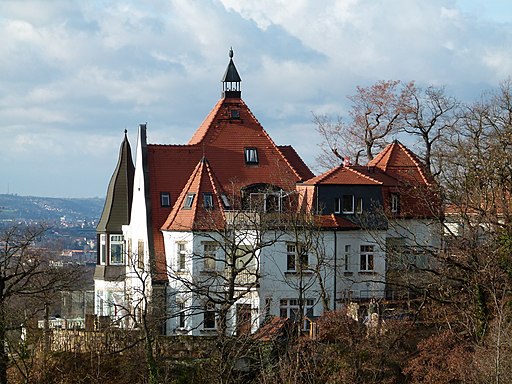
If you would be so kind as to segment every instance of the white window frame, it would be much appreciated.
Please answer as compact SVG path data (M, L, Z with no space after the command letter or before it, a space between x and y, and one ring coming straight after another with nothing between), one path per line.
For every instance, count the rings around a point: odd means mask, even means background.
M101 265L105 265L107 260L107 243L106 238L107 238L106 234L100 234L100 244L99 248L100 256L100 263Z
M299 299L280 299L280 317L284 318L288 318L296 322L299 317L299 309L300 311ZM306 317L311 319L314 315L314 306L315 300L308 298L303 299L303 323L302 330L309 330L309 322L305 319Z
M231 208L231 204L229 200L229 199L226 194L222 193L221 195L221 199L224 207L225 209L229 209Z
M351 270L351 255L352 251L351 246L352 245L348 244L344 246L344 270L347 271L347 272Z
M186 326L186 303L183 301L177 301L177 313L178 311L177 318L177 328L180 329L184 329Z
M160 199L161 207L170 207L171 205L170 193L168 192L161 192L160 195Z
M334 200L334 213L339 214L341 213L341 199L338 197L337 196Z
M144 249L145 247L144 240L140 239L138 239L137 254L137 265L139 269L144 269Z
M390 204L391 212L394 213L398 213L400 208L400 195L397 193L391 193L391 200Z
M207 241L202 243L203 247L203 267L205 271L212 271L216 270L216 253L218 248L218 244L216 242L212 241Z
M183 209L191 209L195 198L195 193L188 193L185 198L184 204L183 205Z
M282 212L282 195L281 191L277 192L254 192L250 193L249 197L250 201L250 209L260 211L255 208L260 208L260 203L263 203L262 212ZM277 198L277 211L269 211L268 203L268 199L274 196ZM253 203L254 200L257 203Z
M211 192L207 192L203 193L203 207L206 209L210 210L214 208L213 195Z
M125 265L125 244L123 235L119 234L111 234L109 237L109 265ZM114 246L119 251L114 253ZM114 260L114 255L118 257Z
M371 244L364 244L360 246L360 272L373 272L375 269L375 245Z
M258 164L259 162L258 153L257 148L253 147L244 148L245 163L249 165L254 164Z
M307 249L302 245L294 243L288 242L290 243L286 243L287 250L286 267L286 272L296 272L299 270L296 266L300 265L302 270L308 270L310 263L309 256L308 252L302 252ZM298 246L300 253L296 251Z
M177 269L180 271L184 271L186 268L186 243L184 242L176 242L176 249L177 265Z
M363 198L360 196L356 198L355 206L355 210L357 214L359 214L363 213Z
M215 306L213 303L209 302L205 304L204 308L203 317L203 321L202 326L203 324L203 329L208 330L213 330L217 328L217 318L216 313ZM213 316L213 323L214 323L213 327L207 327L207 316ZM212 319L208 319L209 322Z
M354 201L354 194L350 195L346 194L348 195L343 195L342 200L342 213L345 214L354 214L354 208L355 210ZM346 209L347 207L345 206L346 198L350 198L351 200L351 205L350 209Z

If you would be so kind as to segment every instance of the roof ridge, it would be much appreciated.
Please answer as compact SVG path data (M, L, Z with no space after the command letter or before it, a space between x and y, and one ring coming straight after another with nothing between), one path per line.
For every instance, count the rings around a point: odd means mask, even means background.
M288 148L293 151L299 160L302 161L303 164L307 166L307 165L302 158L295 149L292 145L277 145L277 147L282 156L284 157L289 165L294 171L299 178L300 178L299 172L288 160L287 156L285 156L282 152L281 148Z
M412 160L419 172L423 180L427 185L430 184L424 173L423 165L419 160L415 154L407 148L407 147L397 140L396 139L397 145L399 145L401 149L405 151L406 155Z
M226 219L224 211L224 209L221 209L222 205L221 197L220 196L224 191L221 184L213 171L213 169L210 165L209 162L206 162L206 170L208 174L209 179L213 189L214 195L217 201L217 205L219 208L221 212L222 217L224 220Z
M308 180L304 181L304 183L307 183L313 181L314 184L319 183L325 180L326 178L339 169L344 167L342 165L338 165L328 170L323 173L312 178Z
M220 108L223 104L226 99L224 98L220 98L210 112L207 115L198 128L194 133L190 140L189 139L188 145L199 144L205 137Z
M346 168L362 177L374 182L381 185L384 183L382 182L377 180L353 168L352 167L351 165L344 167ZM367 166L370 167L372 166Z
M377 166L376 164L380 162L392 149L392 146L396 143L394 142L389 144L376 155L372 160L368 161L367 165L370 166ZM383 171L386 172L388 162L385 162L385 165Z

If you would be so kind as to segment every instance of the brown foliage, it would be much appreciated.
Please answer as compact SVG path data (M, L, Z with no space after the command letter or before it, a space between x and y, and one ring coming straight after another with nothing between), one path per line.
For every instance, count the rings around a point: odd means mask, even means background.
M418 348L418 355L410 361L408 367L404 369L405 373L409 375L412 383L454 383L465 382L467 376L467 372L471 364L473 349L468 341L458 336L453 332L449 330L435 335L419 343Z

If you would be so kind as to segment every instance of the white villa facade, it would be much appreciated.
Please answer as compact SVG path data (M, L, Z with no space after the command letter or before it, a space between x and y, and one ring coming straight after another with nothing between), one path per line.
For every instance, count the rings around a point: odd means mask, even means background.
M159 310L163 332L168 335L207 335L222 330L230 334L252 334L268 317L279 316L303 321L303 328L325 311L339 308L350 301L385 300L389 295L387 252L391 244L422 251L408 261L414 263L423 262L424 249L440 247L439 222L417 195L412 197L411 190L432 190L433 185L416 156L399 142L392 142L367 166L343 165L315 177L291 146L276 146L241 98L240 79L231 56L224 79L222 97L186 145L155 145L146 143L146 125L140 125L134 165L127 137L122 143L118 164L110 182L105 207L98 228L99 253L95 277L95 308L97 316L107 316L120 326L136 327L150 304Z

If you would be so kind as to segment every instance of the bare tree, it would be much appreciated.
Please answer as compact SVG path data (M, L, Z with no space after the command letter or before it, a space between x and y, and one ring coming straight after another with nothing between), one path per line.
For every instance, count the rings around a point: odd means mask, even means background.
M398 132L404 102L400 85L400 81L380 81L368 87L357 87L356 94L347 97L352 103L348 121L339 117L334 121L327 116L314 115L314 121L323 141L320 146L322 153L317 160L321 166L328 165L332 166L336 159L344 161L346 157L351 157L354 163L358 164L362 155L368 160L372 160L376 149L383 148L389 141L389 137Z
M7 371L9 364L9 353L7 349L10 339L10 332L15 330L19 331L23 323L34 316L37 312L41 312L47 307L55 292L69 288L81 275L82 271L78 269L66 270L51 263L52 255L42 245L41 241L47 228L43 226L27 226L19 224L4 228L0 234L0 383L7 383Z
M403 131L410 134L416 135L420 141L423 154L422 158L428 171L433 174L432 153L434 147L440 140L447 129L454 126L458 118L457 114L458 102L452 97L446 95L444 87L430 86L424 89L417 86L414 82L411 82L404 87L402 95L403 101L402 109L403 123L404 121Z
M200 224L211 230L195 232L194 236L201 239L199 246L191 251L191 263L186 265L184 259L168 266L169 280L176 282L176 290L174 294L178 300L188 299L189 304L186 310L188 314L197 316L202 314L209 319L210 313L216 313L216 327L218 335L228 335L228 330L236 315L233 311L235 305L245 298L249 298L255 293L261 279L260 260L260 254L264 249L269 247L277 241L277 234L270 229L272 215L254 211L231 210L225 212L226 218L225 223L220 225L213 217L208 217ZM205 326L204 322L200 322L195 326ZM185 268L190 268L185 272Z

